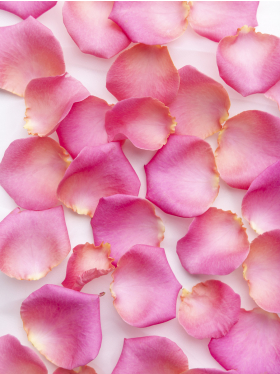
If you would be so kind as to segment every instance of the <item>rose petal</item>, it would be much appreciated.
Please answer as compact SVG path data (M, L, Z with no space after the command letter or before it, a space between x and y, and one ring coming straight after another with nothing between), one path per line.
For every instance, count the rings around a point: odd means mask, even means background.
M54 7L57 3L57 1L0 1L0 9L10 12L18 16L23 19L25 19L31 16L35 18L39 17L41 15L50 9Z
M217 53L217 64L221 78L230 86L242 95L245 96L256 93L264 93L280 80L280 68L278 62L280 58L280 38L268 34L256 33L254 27L243 26L240 30L239 28L236 36L229 36L221 40L218 46Z
M190 25L196 33L218 43L224 37L236 34L237 29L245 25L254 26L258 26L256 15L259 3L258 1L210 1L212 2L204 1L195 1L191 3L189 18L188 18Z
M221 370L215 369L211 369L213 368L207 369L198 368L196 369L191 369L186 373L183 374L226 374L224 373L233 374L239 374L234 370L230 370L226 372ZM61 374L63 374L62 372Z
M48 374L47 369L43 362L35 353L35 352L28 347L21 345L18 339L11 335L6 335L1 337L0 338L0 372L4 374Z
M20 96L23 96L27 85L32 79L44 77L62 75L65 71L65 66L62 49L58 41L54 36L51 30L30 16L28 19L12 26L4 27L0 27L0 88L7 90Z
M127 323L136 327L145 327L165 322L170 320L176 317L176 304L178 293L182 286L178 282L169 265L163 248L154 247L145 245L135 245L120 258L116 270L112 273L113 281L110 288L114 301L114 305L121 318Z
M95 370L92 368L88 366L85 366L81 367L77 368L79 369L72 370L62 369L64 368L59 368L52 374L97 374Z
M25 93L26 115L25 119L26 123L24 127L31 135L47 136L51 134L55 131L59 124L67 115L75 102L83 100L90 95L89 91L77 80L66 73L61 76L33 79L27 86Z
M164 374L181 374L188 370L188 361L187 357L184 353L178 346L176 343L165 337L153 336L147 336L138 338L124 339L124 343L121 355L116 366L111 374L153 374L157 373Z
M58 187L57 194L58 198L67 206L79 214L86 214L92 216L98 204L100 198L117 194L127 194L137 196L140 188L140 180L129 162L122 151L121 146L118 142L114 142L99 146L93 147L85 147L71 164L64 176Z
M192 217L200 215L206 211L215 199L219 190L219 177L217 172L213 153L209 144L199 138L191 136L182 136L172 135L169 139L167 145L160 150L145 167L147 179L147 193L146 198L152 202L167 213L182 217Z
M130 44L130 41L126 35L119 26L108 18L111 12L114 1L65 1L63 8L63 22L69 34L82 52L106 59L111 58L124 49Z
M216 159L218 170L222 179L229 185L234 188L247 189L256 177L270 165L274 163L280 159L280 119L268 113L255 110L250 110L237 115L231 118L227 121L219 135L218 142L219 145L216 151Z
M107 74L106 83L107 88L119 101L134 97L152 97L157 99L167 105L175 99L179 88L180 78L177 70L173 63L166 46L155 45L151 46L139 44L121 53L112 65Z
M79 366L85 365L96 357L100 349L102 337L100 322L100 304L98 295L86 294L58 286L46 284L42 287L31 294L28 298L23 301L20 312L23 322L24 328L30 341L39 351L43 355L50 361L56 365L70 370Z
M237 374L256 374L269 373L278 374L280 365L280 322L279 317L275 314L268 313L258 308L248 311L241 308L239 320L232 328L226 336L218 339L212 339L209 344L209 349L211 354L219 363L223 367L228 370L233 369L237 370Z
M71 161L69 156L65 150L56 142L50 138L29 137L24 139L19 139L12 142L6 151L0 165L0 184L11 197L15 200L16 204L25 209L38 210L48 209L58 205L58 200L56 196L56 189Z
M225 275L230 273L240 266L247 256L249 252L249 243L245 228L241 219L230 211L225 211L212 207L207 210L204 214L194 218L190 226L187 234L177 242L177 253L183 267L191 274L206 274Z
M280 108L280 81L278 81L275 85L270 88L265 94L266 97L276 102L278 106L279 110Z
M108 142L108 136L105 127L105 116L106 112L112 109L113 105L109 105L106 101L94 96L90 96L81 102L74 103L69 113L62 122L61 121L56 131L58 135L60 144L70 153L73 158L75 158L85 146L99 146Z

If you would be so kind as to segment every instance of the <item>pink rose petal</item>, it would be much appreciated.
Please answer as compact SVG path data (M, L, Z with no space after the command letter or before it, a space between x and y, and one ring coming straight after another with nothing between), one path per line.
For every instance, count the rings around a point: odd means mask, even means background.
M31 16L35 18L39 17L41 15L50 9L54 7L57 3L56 1L0 1L0 9L10 12L18 16L23 19L25 19Z
M59 368L52 374L97 374L95 370L92 368L88 366L83 366L73 370L69 370L61 368Z
M215 369L211 369L213 368L207 369L198 368L196 369L191 369L185 373L183 374L226 374L224 373L231 374L239 374L234 370L230 370L226 372L223 370ZM63 374L62 372L61 374Z

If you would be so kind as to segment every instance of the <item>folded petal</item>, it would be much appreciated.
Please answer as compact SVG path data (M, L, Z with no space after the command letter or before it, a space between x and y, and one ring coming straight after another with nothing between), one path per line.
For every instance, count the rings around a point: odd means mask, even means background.
M177 38L183 34L187 27L187 18L189 11L189 5L184 1L115 1L112 11L109 18L118 24L132 41L136 43L143 43L149 45L165 44Z
M31 294L28 298L23 301L20 312L24 328L27 334L29 340L39 352L54 364L63 368L71 370L79 366L85 365L96 357L100 349L102 337L100 322L100 303L98 295L88 294L82 293L55 285L46 284L42 287Z
M86 214L92 217L97 206L100 198L117 194L125 194L137 196L140 188L140 180L129 162L123 153L119 142L115 142L99 146L93 147L85 147L71 164L59 185L57 191L58 198L67 206L79 214Z
M78 368L77 368L74 370L69 370L61 368L59 368L52 374L97 374L95 370L92 368L88 366L83 366ZM215 374L214 372L213 374Z
M47 136L53 133L59 125L59 122L65 118L71 109L73 104L83 100L90 95L89 91L77 80L66 73L60 76L34 79L27 85L25 93L25 100L26 108L25 119L26 123L24 127L28 132L31 135Z
M229 185L234 188L247 189L256 177L269 166L280 159L280 119L268 113L255 110L250 110L237 115L229 119L223 127L218 139L219 146L216 151L216 159L218 170L222 179Z
M48 209L58 205L59 202L56 196L56 189L71 161L69 156L65 150L56 142L50 138L29 137L29 138L14 140L7 149L0 165L0 184L11 197L15 200L16 204L25 209L38 210Z
M165 322L170 320L176 317L176 304L178 293L182 286L178 282L169 265L163 248L155 247L144 245L135 245L120 258L116 270L112 273L113 281L110 288L114 301L114 305L119 314L124 321L129 324L136 327L145 327Z
M219 176L217 172L214 156L210 145L197 137L187 136L172 135L169 139L167 144L160 150L156 154L152 159L145 167L147 182L147 191L146 198L155 204L165 212L174 215L182 217L192 217L203 214L210 206L217 196L219 189Z
M237 374L254 374L269 373L278 374L280 365L280 321L278 315L266 312L258 308L248 311L241 309L239 319L226 336L218 339L212 339L209 344L209 349L211 354L218 363L227 370L235 369Z
M54 7L57 3L56 1L0 1L0 9L3 10L10 12L18 16L23 19L25 19L31 16L35 18L39 17L41 15L50 9Z
M121 53L112 65L107 74L106 85L107 89L120 101L126 99L134 97L152 97L157 99L167 105L175 99L179 88L180 78L177 70L173 63L166 46L154 45L151 46L142 44L138 44L127 50Z
M204 274L225 275L230 273L240 266L247 256L249 252L249 243L245 228L241 219L230 211L225 211L212 207L207 210L204 214L194 218L190 226L187 234L177 242L177 253L183 267L191 274Z
M0 27L0 88L7 90L20 96L24 96L25 89L28 83L33 79L37 78L61 75L65 72L65 66L62 49L58 41L54 36L51 30L30 16L28 19L12 26L4 27Z

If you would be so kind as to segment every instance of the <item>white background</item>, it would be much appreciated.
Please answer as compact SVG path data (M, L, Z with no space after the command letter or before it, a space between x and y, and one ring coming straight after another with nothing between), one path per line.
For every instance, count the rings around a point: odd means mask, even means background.
M111 274L92 281L83 288L83 292L96 294L105 291L106 295L101 298L101 319L103 335L102 347L98 356L90 365L100 374L110 374L117 362L122 348L124 338L139 337L149 335L166 336L178 344L189 358L189 367L222 368L211 356L207 347L209 340L198 340L188 336L176 319L159 325L142 329L133 327L125 323L114 309L109 289ZM231 100L230 117L246 110L257 109L279 116L277 104L261 95L254 95L244 98L224 83L219 76L215 56L218 44L198 35L188 26L187 31L177 40L167 45L175 65L178 69L188 64L193 65L202 72L222 83L227 90ZM111 103L116 103L116 99L106 90L106 73L116 57L108 60L100 59L90 55L83 54L69 36L62 22L62 9L63 3L59 2L55 7L37 19L51 29L63 47L67 71L82 82L91 94L104 99ZM60 285L64 279L67 262L65 259L62 264L55 268L44 278L38 281L17 281L0 272L0 336L10 333L15 336L25 345L32 347L25 334L19 312L22 301L31 293L47 283ZM166 228L165 238L161 246L165 249L168 260L179 282L189 290L198 282L213 278L222 280L230 285L235 291L241 295L242 307L248 310L257 306L248 294L248 287L242 276L242 268L238 269L228 276L191 276L182 267L176 253L176 242L185 235L191 220L168 215L156 208L156 212L162 219ZM23 129L25 108L24 99L0 89L0 159L11 142L18 138L27 137L27 132ZM89 217L80 216L65 207L65 214L72 247L93 240ZM258 31L274 34L280 37L280 2L261 2L258 11ZM145 197L146 189L145 175L143 166L151 159L155 152L145 151L136 148L127 140L123 148L126 155L135 169L141 181L140 197ZM230 188L221 180L220 192L213 206L234 212L241 216L241 201L246 191ZM17 206L0 186L0 221ZM21 22L20 18L10 13L0 10L0 26L6 26ZM250 241L257 236L246 222L244 221ZM215 150L217 144L217 134L207 139ZM41 356L51 374L57 368ZM56 133L52 138L57 139Z

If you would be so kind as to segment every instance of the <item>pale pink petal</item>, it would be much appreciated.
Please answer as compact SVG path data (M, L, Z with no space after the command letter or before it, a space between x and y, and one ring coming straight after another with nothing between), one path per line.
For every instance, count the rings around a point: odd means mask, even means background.
M220 41L217 51L217 64L221 78L230 86L242 95L245 96L256 93L264 93L280 80L280 68L279 64L280 54L280 38L268 34L256 33L253 27L244 26L238 30L237 35L226 37Z
M218 339L212 339L209 344L209 349L211 354L219 363L223 367L228 370L235 369L237 374L278 374L280 366L280 321L278 315L265 312L259 308L256 308L248 312L241 308L239 320L232 328L226 336Z
M183 374L227 374L239 374L234 370L230 370L225 372L224 370L214 369L211 368L207 369L202 368L199 368L195 369L191 369L185 373ZM63 374L62 372L61 374Z
M54 364L63 368L71 370L79 366L85 365L96 357L100 349L102 337L100 322L100 304L99 295L87 294L54 285L47 284L34 292L26 299L22 303L20 312L24 328L27 334L29 340L39 351L43 355Z
M34 79L27 85L25 93L25 103L26 107L25 120L26 123L24 127L31 135L47 136L53 133L59 125L59 122L65 118L71 109L73 104L76 102L82 101L90 95L89 91L77 80L66 73L60 76Z
M33 350L28 347L22 345L18 339L11 335L6 335L1 337L0 338L0 372L3 374L48 374L47 369L43 362L37 355Z
M130 40L118 25L108 18L111 12L114 1L65 1L63 8L63 22L69 34L81 51L95 56L108 59L112 57L124 49L130 44Z
M222 179L229 185L234 188L247 189L256 177L269 166L280 159L280 118L272 115L268 113L256 110L249 110L230 118L225 124L219 135L218 142L219 145L216 151L216 159L218 170Z
M226 36L235 35L238 29L245 25L254 26L252 27L258 26L256 15L259 3L258 1L191 1L190 13L188 19L190 25L196 33L213 41L218 42Z
M107 74L106 87L118 100L122 100L134 97L152 97L157 99L167 105L175 99L179 88L180 78L177 70L173 63L166 46L155 45L151 46L142 44L138 44L127 50L121 53L112 65Z
M82 367L77 368L74 370L69 370L61 368L59 368L52 374L97 374L95 370L92 368L88 366L80 366ZM215 374L214 371L213 374Z
M15 200L16 204L25 209L38 210L42 210L54 207L59 203L56 194L57 187L71 161L70 157L64 149L56 142L50 138L29 137L29 138L14 140L7 149L0 165L0 184L11 197Z
M278 106L279 110L280 108L280 81L278 81L275 85L270 88L265 94L266 97L276 102Z
M114 301L114 305L119 314L124 321L129 324L136 327L145 327L165 322L170 320L176 317L176 304L178 293L182 286L178 282L169 265L163 248L155 247L144 245L135 245L120 258L116 270L112 273L113 281L110 288Z
M12 26L4 27L0 27L0 88L7 90L20 96L24 96L25 89L28 83L33 79L37 78L61 75L65 72L65 66L62 49L58 41L54 36L51 30L30 16L28 19Z
M35 18L39 17L41 15L50 9L54 7L57 3L56 1L0 1L0 9L10 12L18 16L23 19L25 19L31 16Z
M219 176L217 172L214 156L210 145L205 141L193 136L186 136L172 135L169 139L167 144L160 150L156 154L152 159L145 167L147 179L147 193L146 198L155 204L165 212L174 215L182 217L192 217L203 214L210 206L217 196L219 189Z
M204 214L194 218L186 235L177 242L177 253L183 267L191 274L206 274L225 275L230 273L240 266L247 256L249 252L249 243L245 228L241 219L230 211L225 211L212 207L207 210Z
M94 147L85 147L71 164L67 170L64 177L58 186L57 195L60 201L79 214L84 214L92 216L98 204L100 198L117 194L125 194L137 196L140 188L140 180L129 162L123 153L119 142L116 142Z

